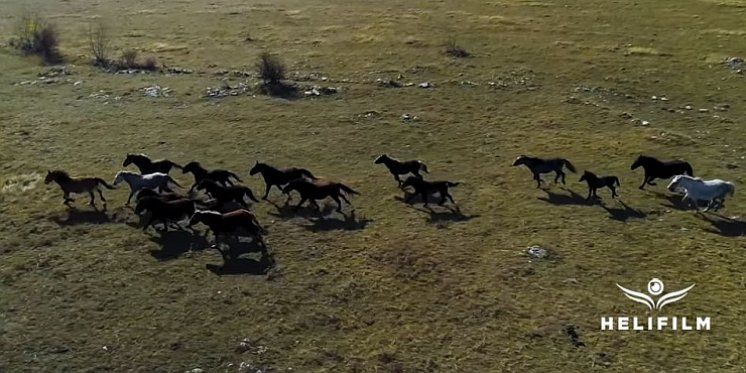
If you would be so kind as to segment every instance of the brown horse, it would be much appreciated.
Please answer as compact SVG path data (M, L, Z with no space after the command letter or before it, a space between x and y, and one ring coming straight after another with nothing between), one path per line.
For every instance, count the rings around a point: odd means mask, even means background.
M103 203L104 207L106 206L106 200L103 195L101 188L102 186L108 189L116 189L107 183L103 179L94 177L76 178L71 178L67 172L59 170L48 171L45 180L45 184L49 184L54 181L59 185L63 192L64 204L68 206L73 200L69 194L77 194L88 193L90 197L89 205L95 207L95 202L94 191L97 191Z
M280 189L291 181L300 178L308 178L314 180L317 178L308 170L303 168L289 167L291 168L276 168L264 163L256 162L249 172L252 176L260 172L265 182L265 192L263 199L267 199L272 186L275 186Z
M351 202L346 198L345 193L350 194L360 194L344 184L336 182L301 179L297 179L292 181L283 189L283 193L288 194L293 190L298 191L301 197L300 202L294 207L298 210L307 199L317 210L321 209L315 200L321 200L325 198L330 197L338 204L337 211L342 213L342 205L340 198L351 205Z
M259 223L255 215L246 209L241 209L226 213L222 213L214 211L196 211L192 216L189 222L189 228L198 223L202 223L208 226L208 231L212 231L215 237L215 244L212 246L217 248L217 240L220 235L235 234L240 228L249 233L263 248L267 248L262 235L267 233Z
M459 182L441 181L426 181L415 176L411 176L405 180L401 187L404 189L411 186L414 190L414 193L408 196L405 201L409 203L415 196L420 195L426 208L428 205L428 194L438 193L441 198L438 204L443 205L448 198L454 205L455 201L448 191L449 187L455 187L459 185Z
M140 153L138 154L128 153L123 163L123 167L133 164L138 167L142 175L158 172L168 174L172 168L182 169L181 166L167 159L155 160L151 160L147 155Z
M200 162L192 161L182 167L182 173L192 173L194 177L194 183L188 192L192 192L202 180L209 179L226 186L234 185L235 184L232 179L242 182L242 180L235 174L227 170L218 169L210 171L201 166Z

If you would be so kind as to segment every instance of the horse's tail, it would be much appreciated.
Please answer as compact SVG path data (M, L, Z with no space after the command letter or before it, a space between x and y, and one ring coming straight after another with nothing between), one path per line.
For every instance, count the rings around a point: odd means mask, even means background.
M727 183L728 187L728 195L732 197L734 195L735 189L735 185L732 183L729 182Z
M101 185L108 189L112 189L110 190L116 189L115 187L109 184L104 180L100 178L95 178L95 182L96 181L98 185Z
M309 170L305 169L300 169L299 172L300 174L309 178L313 180L317 180L317 176L316 178Z
M448 182L447 180L446 185L449 187L455 187L461 184L459 183L461 182Z
M569 160L565 159L561 159L563 163L571 172L575 173L577 172L575 167L574 166Z
M348 194L353 194L358 195L361 194L351 188L341 183L338 184L338 185L341 190Z
M420 170L426 173L429 173L429 171L425 163L424 163L420 161L419 163L420 167Z
M693 169L691 165L687 162L684 163L685 168L685 172L690 176L694 177Z
M239 176L232 172L228 171L226 171L229 177L234 179L240 182L244 182L239 178Z
M180 188L183 188L180 184L173 179L170 175L166 175L167 181L175 185Z

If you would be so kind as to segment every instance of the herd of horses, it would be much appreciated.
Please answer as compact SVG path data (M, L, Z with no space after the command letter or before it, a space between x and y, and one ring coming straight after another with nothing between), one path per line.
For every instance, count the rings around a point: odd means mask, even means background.
M240 232L248 233L261 248L267 250L264 237L266 233L247 201L259 202L251 189L243 184L240 176L228 170L204 168L199 162L193 161L183 166L169 160L151 160L146 154L127 154L122 166L135 165L140 172L119 171L111 184L98 177L73 177L63 170L47 171L45 183L57 182L63 193L63 203L70 206L73 194L89 194L89 204L95 208L95 193L107 208L103 189L116 189L119 184L126 183L130 190L126 205L130 205L134 196L136 203L134 211L144 222L143 231L160 223L162 231L171 228L193 230L193 225L202 224L208 227L204 234L213 233L215 246L226 258L226 253L219 249L219 239L224 236L237 236ZM638 156L630 169L644 168L644 177L639 189L655 184L656 179L672 179L668 186L669 191L683 193L683 199L698 209L700 204L706 204L705 210L722 208L726 197L734 193L734 184L720 179L705 180L695 177L692 166L685 161L677 160L666 162L647 156ZM294 207L297 211L306 201L319 212L318 201L330 198L337 204L336 211L342 213L343 202L351 206L348 196L360 194L344 183L317 178L309 169L295 167L279 168L257 161L248 171L251 176L260 174L266 184L263 199L267 200L273 186L287 196L286 205L292 200L292 192L296 192L301 198ZM449 202L459 209L448 189L460 184L452 181L427 181L422 173L429 173L427 166L420 160L400 161L383 153L373 163L385 165L399 186L405 193L405 202L412 203L418 195L427 208L430 197L438 195L438 206ZM542 174L555 173L554 182L565 184L565 168L573 173L578 172L571 162L562 158L546 159L522 155L515 159L511 166L524 166L530 170L538 188L543 185ZM612 198L617 197L620 184L619 178L613 175L599 176L586 170L579 180L588 184L588 199L598 198L597 189L610 188ZM193 176L194 181L186 194L177 193L173 188L186 189L169 175L175 169ZM204 193L208 200L197 198L197 193ZM186 228L179 223L188 221Z

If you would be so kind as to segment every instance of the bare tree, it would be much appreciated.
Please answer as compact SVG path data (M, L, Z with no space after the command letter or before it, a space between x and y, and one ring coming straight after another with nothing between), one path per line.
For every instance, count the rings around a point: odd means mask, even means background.
M111 44L106 26L101 23L94 25L89 25L89 45L91 54L93 58L93 65L105 68L109 68L113 62L110 58L111 50Z

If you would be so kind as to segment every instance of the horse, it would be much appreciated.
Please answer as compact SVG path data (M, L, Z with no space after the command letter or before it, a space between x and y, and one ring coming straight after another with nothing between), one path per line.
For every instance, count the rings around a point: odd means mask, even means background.
M420 195L426 208L428 205L428 195L437 192L442 199L437 203L442 206L446 201L446 199L450 200L455 205L455 201L448 191L449 187L455 187L459 185L459 182L441 181L427 181L421 178L414 176L410 176L401 184L402 189L409 187L414 188L414 193L408 196L405 200L408 204L416 195Z
M315 200L321 200L327 197L331 197L338 205L336 211L342 213L342 205L340 198L350 205L351 203L344 194L351 194L360 195L355 190L341 183L329 181L325 181L297 179L292 181L282 189L283 193L288 194L294 190L300 194L301 200L295 207L297 211L307 199L317 210L321 209Z
M422 178L420 171L427 173L429 172L426 165L422 162L418 160L400 161L391 157L386 154L382 154L373 162L376 164L384 164L388 169L401 188L402 182L399 175L404 175L409 173L417 177Z
M143 189L157 189L160 191L172 191L169 186L169 183L181 188L181 186L172 178L168 174L162 173L155 173L142 175L127 171L119 171L116 175L113 184L115 186L124 181L128 184L131 190L126 205L130 204L132 196L137 192Z
M251 189L245 186L241 186L235 185L226 187L221 185L210 179L205 179L200 182L196 188L198 190L205 190L208 195L216 200L221 207L226 203L234 201L238 203L243 207L248 209L248 206L244 199L246 197L255 202L259 202L255 197Z
M243 182L237 175L229 171L220 169L209 171L203 167L199 162L193 161L185 165L182 169L182 173L192 173L194 177L194 183L189 191L193 191L202 180L209 179L226 186L232 185L236 184L230 179L234 179L240 182Z
M108 189L116 189L111 185L107 183L102 179L96 177L74 178L70 177L68 173L62 170L48 171L44 183L49 184L54 181L59 185L63 192L64 204L68 206L74 200L69 195L75 193L88 193L90 197L89 205L95 208L95 202L94 191L97 191L105 207L107 202L102 192L101 186Z
M196 210L196 206L195 201L189 199L183 198L168 200L157 197L150 196L139 199L134 212L138 215L145 211L151 212L143 227L143 231L156 222L161 222L166 230L169 223L175 223L178 229L183 229L177 223L185 218L190 219Z
M182 169L181 166L169 160L165 159L153 161L147 155L140 153L136 154L132 153L128 153L123 163L123 167L127 167L128 165L133 164L139 169L141 174L162 173L168 174L172 168Z
M588 196L585 200L590 200L592 196L598 199L597 192L598 188L608 187L612 193L612 199L618 196L617 192L616 194L617 187L620 187L620 183L619 179L615 176L604 176L600 177L589 171L584 171L584 173L579 180L579 182L585 181L588 185Z
M644 178L642 183L638 189L643 190L645 185L657 185L653 182L656 178L667 179L677 175L685 174L693 177L694 175L692 167L689 163L682 160L675 160L667 162L664 162L650 156L640 155L631 166L631 170L635 170L639 167L643 167L644 171Z
M703 180L699 178L686 175L676 175L669 184L667 188L671 191L684 190L685 194L682 200L689 201L698 209L698 201L706 201L708 204L704 211L707 211L714 206L716 210L722 207L726 196L733 196L735 191L735 186L733 183L719 179Z
M546 173L555 172L556 174L554 181L556 184L561 177L562 184L565 185L565 174L563 171L563 166L573 173L577 172L575 168L567 159L559 158L543 159L524 155L520 155L513 163L512 166L516 166L525 165L533 173L533 178L537 183L537 187L538 189L543 181L540 176L541 174Z
M170 192L159 193L158 191L151 189L142 189L136 193L135 198L138 202L143 199L150 197L154 197L158 198L162 200L174 200L187 198L183 196L176 193Z
M226 213L222 213L214 211L196 211L189 221L189 227L201 223L205 224L208 228L206 232L212 231L215 237L215 242L212 247L217 248L225 258L223 251L219 249L217 243L219 235L224 235L235 232L239 229L243 229L249 233L262 248L266 250L266 244L263 238L263 234L266 234L266 230L260 225L255 215L246 209L241 209Z
M280 189L291 181L300 178L307 178L311 180L315 180L317 179L308 169L292 167L288 168L276 168L265 163L255 162L255 165L250 169L249 174L253 176L260 172L265 182L265 192L263 198L266 200L272 187L275 186Z

